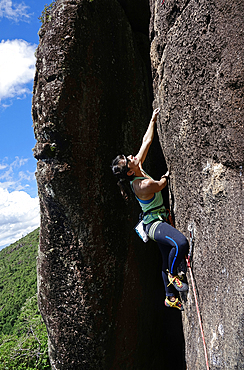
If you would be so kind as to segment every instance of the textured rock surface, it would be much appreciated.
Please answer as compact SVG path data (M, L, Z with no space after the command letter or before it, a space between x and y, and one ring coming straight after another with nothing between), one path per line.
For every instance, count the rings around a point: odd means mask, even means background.
M137 0L71 1L58 0L40 31L33 101L33 121L37 142L34 153L38 161L37 177L41 209L41 234L38 267L39 305L48 329L50 357L54 369L133 369L137 370L184 369L183 346L185 340L187 370L205 369L205 361L192 290L188 294L181 322L180 313L163 308L164 294L160 274L160 256L154 243L144 245L131 230L137 220L138 209L134 202L127 209L121 200L109 167L112 158L119 152L135 154L151 114L152 86L155 106L160 106L161 110L158 126L158 136L171 175L170 188L170 200L176 226L188 237L188 225L193 224L195 237L193 267L211 369L240 369L244 368L243 307L243 179L242 168L244 160L243 95L243 0L183 0L147 1ZM155 142L151 152L153 160L157 154L157 166L151 167L153 175L160 175L165 171L162 155ZM148 31L150 15L149 4L151 13L150 27L152 80L150 74Z
M176 225L187 237L189 224L194 224L195 238L193 270L196 281L200 307L208 353L210 369L244 369L244 359L243 260L244 256L243 241L243 179L242 168L244 161L243 93L243 29L244 4L242 0L217 0L213 1L201 0L184 1L166 0L163 6L151 0L152 18L150 28L154 93L155 99L154 105L162 107L158 129L160 140L163 147L167 164L171 171L171 196ZM189 291L183 320L186 348L186 361L188 370L205 369L205 361L192 290Z
M32 113L37 144L33 153L38 160L37 177L41 210L41 232L38 262L38 286L39 306L48 329L50 359L54 369L114 369L168 369L173 355L175 370L183 368L183 336L180 313L170 311L166 317L163 305L164 294L160 274L160 260L157 248L153 243L144 245L131 230L137 221L138 210L133 202L127 209L121 198L109 167L112 158L120 152L135 153L151 116L151 92L148 32L149 16L149 6L147 1L119 1L114 0L94 1L68 1L58 0L50 14L46 14L46 21L40 31L40 43L38 49Z

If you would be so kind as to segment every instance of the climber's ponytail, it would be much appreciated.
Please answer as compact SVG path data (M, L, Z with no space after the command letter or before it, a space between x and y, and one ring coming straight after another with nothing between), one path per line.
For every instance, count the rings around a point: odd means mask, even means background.
M128 185L128 181L130 181L133 179L134 175L130 176L127 175L128 170L129 171L127 158L123 155L118 155L113 161L111 167L113 173L117 178L118 180L117 185L119 186L121 194L125 201L128 202L129 198L130 191L130 187ZM125 160L126 165L121 164L121 160Z

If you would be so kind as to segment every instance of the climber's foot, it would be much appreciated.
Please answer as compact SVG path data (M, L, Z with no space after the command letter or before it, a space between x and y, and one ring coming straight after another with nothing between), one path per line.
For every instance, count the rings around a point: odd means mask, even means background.
M189 289L187 284L181 281L181 277L176 275L177 276L174 276L169 273L168 274L168 278L169 282L168 286L172 284L177 291L182 292L188 291L188 289Z
M182 311L184 310L182 303L179 300L178 298L172 297L166 297L165 302L165 306L167 307L180 309L178 310Z

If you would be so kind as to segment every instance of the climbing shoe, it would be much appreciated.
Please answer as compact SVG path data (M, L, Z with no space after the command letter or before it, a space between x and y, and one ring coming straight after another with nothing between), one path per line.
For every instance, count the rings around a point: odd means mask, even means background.
M180 310L181 311L185 310L184 309L182 304L177 297L176 299L175 297L175 301L171 302L173 301L170 301L166 296L165 302L165 306L167 307L176 308Z
M182 279L181 277L176 275L176 276L169 277L171 276L168 273L168 278L169 282L168 286L172 284L173 284L174 287L177 291L182 292L188 291L188 285L180 280Z

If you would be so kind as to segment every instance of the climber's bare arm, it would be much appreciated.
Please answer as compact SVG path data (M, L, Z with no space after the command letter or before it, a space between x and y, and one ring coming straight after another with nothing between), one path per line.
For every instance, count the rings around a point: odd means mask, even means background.
M139 160L139 164L143 164L143 162L144 162L151 144L154 136L154 130L155 124L157 120L157 117L159 113L160 108L158 108L153 111L152 117L150 121L149 125L145 134L143 138L142 144L138 153L135 157Z
M141 180L139 179L134 181L133 184L134 190L136 194L139 198L143 200L147 200L152 198L154 194L160 191L166 187L167 183L167 178L165 178L169 175L165 174L159 181L156 181L152 179L147 179Z

